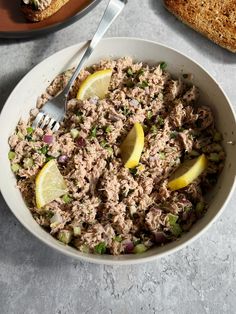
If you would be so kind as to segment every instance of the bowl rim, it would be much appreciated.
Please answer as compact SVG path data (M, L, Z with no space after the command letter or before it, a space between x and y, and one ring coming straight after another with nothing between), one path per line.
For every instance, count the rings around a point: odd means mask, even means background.
M156 254L150 256L142 257L142 255L137 255L137 258L125 260L114 259L114 260L105 258L101 259L97 258L97 255L93 254L84 254L79 255L70 251L64 250L65 246L55 246L53 242L49 242L47 239L40 235L23 221L22 222L21 215L11 208L7 197L3 182L0 179L0 190L5 201L8 207L20 223L33 235L48 246L61 253L81 261L97 264L110 265L127 265L138 264L146 262L150 262L172 254L180 250L189 245L199 238L204 233L205 233L224 211L230 200L235 189L236 183L235 178L234 181L223 204L219 210L209 222L196 234L182 243L175 242L176 245L166 251ZM172 51L182 56L199 67L206 74L207 74L220 90L225 98L231 110L236 125L236 115L231 102L226 94L214 77L201 65L196 61L190 57L174 48L156 41L135 37L108 37L102 39L103 43L105 41L123 40L143 42L157 45L161 47ZM81 42L59 50L55 52L37 64L28 72L20 80L11 92L6 101L0 113L0 124L1 126L2 113L6 111L7 104L12 95L23 80L36 68L41 66L41 63L55 55L71 49L75 47L84 45L88 42Z

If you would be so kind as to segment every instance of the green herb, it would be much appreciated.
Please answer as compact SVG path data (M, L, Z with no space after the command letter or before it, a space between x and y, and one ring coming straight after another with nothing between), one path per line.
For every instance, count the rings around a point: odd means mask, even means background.
M12 164L11 167L12 171L15 173L19 171L21 167L20 166L19 164Z
M140 243L141 244L138 244L134 247L133 252L136 254L144 253L147 249L147 248L144 244Z
M137 168L130 168L129 170L130 174L132 174L134 176L138 175L137 174Z
M144 88L149 86L147 81L145 80L142 81L142 82L137 85L141 88L144 89Z
M100 144L104 149L108 144L104 139Z
M140 68L136 73L137 76L140 76L144 74L144 69L142 68Z
M128 68L126 72L128 76L133 76L134 73L133 72L131 68Z
M83 112L79 111L77 111L76 114L76 116L81 117L83 116Z
M9 151L8 156L8 157L9 160L13 160L15 158L16 154L14 151Z
M176 139L178 135L178 132L174 131L170 133L170 138L172 139Z
M162 70L166 69L167 65L167 63L166 62L162 62L160 63L160 67Z
M97 126L93 127L90 133L90 138L96 138L97 134L97 127L95 127Z
M54 215L55 214L51 211L46 211L44 214L44 215L46 218L51 219Z
M33 141L32 136L33 135L27 135L25 136L26 140L31 141Z
M156 123L160 126L164 125L164 119L160 116L158 115L156 119Z
M153 115L152 111L148 111L147 114L147 119L150 120L151 119Z
M151 130L150 128L151 132L151 133L156 134L158 130L158 129L156 125L152 125Z
M124 105L122 112L125 116L129 116L131 113L131 111L125 106Z
M163 152L159 152L159 158L162 160L166 159L165 158L165 153Z
M107 126L105 129L105 131L106 133L110 133L111 131L111 126Z
M27 129L27 134L29 134L29 135L33 133L34 129L31 127L27 127L26 131Z
M52 156L51 156L46 156L46 162L50 161L51 160L56 158Z
M71 202L72 200L72 198L67 194L65 194L62 198L65 204L66 203L67 204Z
M100 242L99 244L95 246L95 252L99 254L105 254L106 250L106 244L104 242Z
M114 241L119 242L123 241L122 240L122 238L119 234L119 236L115 236L114 239Z
M46 155L48 151L48 146L47 145L38 150L39 153L42 154Z

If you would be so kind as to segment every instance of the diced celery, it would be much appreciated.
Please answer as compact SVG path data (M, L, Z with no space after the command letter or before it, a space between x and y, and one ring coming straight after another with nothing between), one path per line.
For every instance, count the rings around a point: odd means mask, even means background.
M137 254L144 253L147 249L147 248L144 244L140 243L141 244L138 244L134 247L133 252L133 253Z
M24 138L25 138L23 134L19 131L18 133L17 131L17 135L19 139L24 140Z
M18 172L20 168L21 168L19 164L13 164L12 163L11 168L14 173Z
M76 129L71 129L70 132L71 135L74 140L79 134L79 131Z
M106 147L106 150L111 154L113 154L113 151L112 147Z
M174 236L179 236L182 232L182 230L180 226L177 222L177 221L179 217L177 215L169 214L167 215L169 226L170 226L170 230Z
M81 235L81 227L77 226L74 226L73 229L74 236L78 236Z
M197 213L202 213L205 207L205 206L204 202L201 201L197 203L195 209Z
M89 253L89 247L87 245L83 245L80 247L80 251L84 253Z
M214 162L219 162L220 160L219 154L217 153L210 153L209 157L207 158L210 160Z
M34 162L32 158L25 158L23 162L23 167L26 169L31 168L33 166Z
M16 154L14 151L9 151L8 156L8 157L9 160L13 160L15 158Z
M71 240L72 236L72 232L69 230L60 230L58 234L58 240L64 243L64 244L68 244Z
M105 130L106 133L110 133L111 131L111 127L109 126L107 126Z
M222 140L222 136L220 132L216 131L214 134L213 139L215 142L221 141Z
M151 130L152 133L156 134L157 133L157 129L156 125L152 125Z

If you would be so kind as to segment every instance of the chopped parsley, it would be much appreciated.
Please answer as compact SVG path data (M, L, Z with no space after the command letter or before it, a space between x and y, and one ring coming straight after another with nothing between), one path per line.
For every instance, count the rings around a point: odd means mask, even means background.
M90 132L90 136L88 137L92 138L96 138L97 134L97 127L96 126L92 128Z
M104 242L100 242L99 244L94 247L96 248L94 248L96 253L99 254L105 254L106 250L106 244Z
M145 80L142 81L142 82L138 84L138 88L139 87L143 89L149 86L147 81Z
M67 204L71 202L72 200L72 198L67 194L65 194L62 198L65 204L66 203Z
M130 168L129 171L134 177L137 175L137 168Z
M128 76L133 76L134 73L133 72L131 68L128 68L126 72Z
M162 70L166 69L167 65L167 63L166 62L162 62L160 63L160 67Z
M111 126L107 126L105 129L105 131L106 133L110 133L111 131Z
M170 138L172 139L176 139L178 135L178 132L174 131L170 133Z
M26 131L27 129L27 134L29 134L29 135L33 133L34 129L31 127L27 127Z
M158 129L156 125L152 125L151 130L150 128L151 132L151 133L156 134L158 130Z
M160 116L158 115L156 119L156 123L160 126L164 125L164 119Z
M47 145L38 150L39 153L45 155L47 154L48 150L48 146Z

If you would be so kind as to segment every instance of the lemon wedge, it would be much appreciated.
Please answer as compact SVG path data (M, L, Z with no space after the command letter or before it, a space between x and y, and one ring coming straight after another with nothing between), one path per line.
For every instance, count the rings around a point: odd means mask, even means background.
M60 172L55 161L56 160L50 160L50 161L46 163L42 169L41 169L36 178L36 204L38 208L40 208L54 200L59 197L67 193L67 188L64 180L63 177Z
M203 153L202 155L197 158L191 160L187 160L180 165L180 166L174 173L171 177L169 183L168 182L168 187L172 190L177 190L185 187L194 181L207 167L207 159Z
M139 162L144 145L144 134L142 126L140 123L135 123L133 127L121 145L120 149L121 151L121 156L123 161L126 168L132 168L136 167L139 163Z
M101 70L94 73L88 76L82 83L80 87L77 95L77 99L83 100L96 96L100 98L101 99L103 99L108 91L108 89L110 82L112 74L112 70L111 69L107 69L105 70Z

